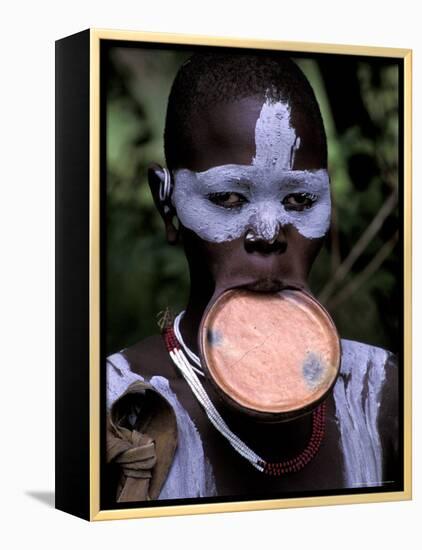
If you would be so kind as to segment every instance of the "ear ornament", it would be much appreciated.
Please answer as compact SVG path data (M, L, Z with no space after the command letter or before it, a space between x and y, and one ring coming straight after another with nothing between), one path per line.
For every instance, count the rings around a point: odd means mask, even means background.
M161 202L165 202L170 198L172 190L171 177L170 172L167 168L163 168L164 178L165 179L161 179L160 183L159 192L159 198Z

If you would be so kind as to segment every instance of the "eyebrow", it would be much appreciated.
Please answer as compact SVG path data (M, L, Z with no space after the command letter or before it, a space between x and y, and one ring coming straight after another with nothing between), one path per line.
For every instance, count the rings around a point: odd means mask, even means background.
M258 178L252 179L248 173L245 173L243 166L238 170L231 166L229 170L219 171L220 166L203 172L196 173L196 175L203 186L204 190L214 191L218 192L224 190L225 186L230 187L232 190L237 189L243 189L252 191L260 187L261 179L258 171ZM271 188L278 186L280 190L294 190L300 187L309 186L319 188L322 183L324 183L324 178L314 172L320 172L320 170L311 171L307 170L297 170L282 172L278 174L273 174L271 178L272 182Z
M218 177L214 175L211 176L207 175L207 176L199 178L199 180L204 187L212 192L215 187L220 187L229 186L237 188L249 188L257 186L253 181L248 178L228 175L223 177Z
M229 176L224 180L228 183L232 183L236 184L240 186L241 185L251 186L255 185L254 181L249 179L245 177L239 177Z

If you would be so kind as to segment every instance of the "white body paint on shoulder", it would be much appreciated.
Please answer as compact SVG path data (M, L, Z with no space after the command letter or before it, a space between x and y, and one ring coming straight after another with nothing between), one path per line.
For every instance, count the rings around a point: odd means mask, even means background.
M383 468L383 458L378 426L378 412L380 407L381 393L386 376L385 368L388 356L388 352L383 349L352 341L342 340L342 360L340 374L334 388L334 394L336 409L336 416L339 428L343 452L345 481L347 487L373 486L380 485L385 481L382 474Z
M182 498L194 498L216 495L216 490L214 476L211 465L205 454L201 438L195 425L187 412L183 407L170 387L168 380L161 376L154 376L148 381L172 406L176 415L178 434L178 443L172 464L159 496L159 500ZM124 393L130 384L143 378L131 370L128 362L122 353L116 353L107 358L107 410L111 407L112 403Z
M185 169L175 170L175 187L173 192L172 201L182 224L196 233L203 239L212 242L222 242L236 239L251 228L258 237L270 240L276 235L282 225L292 224L306 238L320 238L327 232L330 223L331 205L328 173L325 169L313 170L293 170L295 154L300 147L300 138L290 124L290 106L286 103L273 101L267 98L261 110L255 129L256 153L251 165L239 165L233 164L218 166L202 172L196 172ZM315 201L310 208L300 211L287 210L281 201L291 193L308 193L315 196ZM248 200L242 206L234 208L226 208L213 203L208 197L214 193L240 193Z

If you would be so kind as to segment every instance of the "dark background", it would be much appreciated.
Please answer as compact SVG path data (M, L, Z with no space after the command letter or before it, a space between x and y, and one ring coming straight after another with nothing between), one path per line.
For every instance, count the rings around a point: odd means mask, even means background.
M376 345L398 352L401 344L402 275L401 270L400 224L397 192L399 188L401 131L400 68L398 61L340 55L292 56L311 82L322 110L329 146L329 169L332 185L333 215L331 229L311 274L311 289L332 315L341 337ZM106 353L112 353L158 331L157 314L168 306L176 313L185 307L189 282L186 262L181 248L167 245L161 220L155 210L146 179L146 168L151 160L164 165L163 134L166 106L170 87L179 66L193 51L163 48L109 47L106 52L106 153L107 175L106 222Z

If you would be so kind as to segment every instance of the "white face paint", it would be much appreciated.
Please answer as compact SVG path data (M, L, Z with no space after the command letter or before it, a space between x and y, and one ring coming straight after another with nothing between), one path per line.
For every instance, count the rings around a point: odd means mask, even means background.
M294 156L300 145L300 139L290 124L290 108L288 104L267 99L261 110L255 129L256 154L251 165L239 165L233 164L218 166L202 172L196 172L185 169L176 170L174 174L175 184L172 201L182 224L196 233L203 239L212 242L222 242L236 239L251 229L256 237L271 241L278 233L282 225L292 224L306 238L320 238L327 232L330 221L331 204L328 172L324 169L311 171L305 170L293 170ZM236 206L224 206L215 203L219 195L233 193L242 197L242 203ZM290 201L292 196L306 196L310 206L301 210L293 210Z

